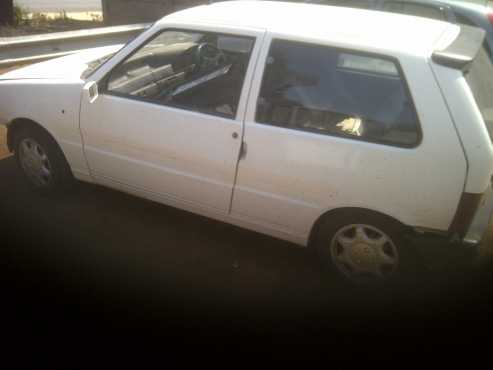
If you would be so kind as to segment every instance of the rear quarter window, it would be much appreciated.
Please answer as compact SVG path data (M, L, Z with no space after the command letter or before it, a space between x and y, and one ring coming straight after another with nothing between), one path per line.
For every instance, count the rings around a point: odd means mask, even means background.
M466 72L465 77L474 97L490 136L490 137L493 142L493 66L484 48L482 48L474 61L470 69Z
M281 40L273 40L268 58L258 103L256 121L265 124L326 135L336 136L397 146L413 147L419 144L421 136L416 112L400 69L394 59L331 48L326 46Z

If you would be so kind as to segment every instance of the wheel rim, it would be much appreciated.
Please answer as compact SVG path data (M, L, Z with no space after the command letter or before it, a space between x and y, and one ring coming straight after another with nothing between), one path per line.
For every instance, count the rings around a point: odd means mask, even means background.
M28 138L21 141L19 148L19 154L20 162L25 173L32 183L39 187L46 187L51 183L53 178L52 171L52 166L46 153L42 146L33 139Z
M391 238L384 232L370 225L358 224L347 226L339 230L331 241L330 248L332 260L339 271L352 280L359 282L368 282L386 279L394 274L399 264L399 257L397 248Z

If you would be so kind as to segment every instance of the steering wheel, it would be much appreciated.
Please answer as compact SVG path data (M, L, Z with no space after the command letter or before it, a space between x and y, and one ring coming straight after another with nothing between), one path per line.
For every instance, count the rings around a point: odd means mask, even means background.
M225 54L218 48L212 44L208 43L202 43L197 47L196 54L196 72L200 71L207 70L211 68L217 67L226 60Z

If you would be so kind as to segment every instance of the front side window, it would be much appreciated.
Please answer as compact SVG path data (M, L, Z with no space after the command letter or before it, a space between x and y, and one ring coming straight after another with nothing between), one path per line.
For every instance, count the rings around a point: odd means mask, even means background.
M401 146L415 146L421 140L417 116L398 67L393 61L383 58L337 50L324 46L279 40L275 40L272 44L267 63L258 103L256 121L261 123L322 134L337 136Z
M484 121L486 125L493 142L493 66L484 48L482 48L474 61L470 69L466 74L466 79L475 99Z
M189 110L219 115L231 118L235 117L247 68L254 43L253 38L191 31L165 31L154 38L112 71L107 81L107 92L121 96L138 98L155 103L183 108Z

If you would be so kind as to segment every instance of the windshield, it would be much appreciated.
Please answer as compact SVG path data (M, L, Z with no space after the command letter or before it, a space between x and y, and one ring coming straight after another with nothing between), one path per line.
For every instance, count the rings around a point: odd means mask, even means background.
M466 75L466 79L475 99L479 109L480 110L492 141L493 141L493 66L484 48L482 48Z
M83 80L87 79L94 72L108 60L114 55L117 53L112 53L96 60L92 61L87 64L87 69L82 73L81 78Z
M89 63L87 68L82 74L80 79L85 80L89 77L112 57L117 53L115 52L93 61ZM151 25L146 26L143 31L132 37L124 44L120 50L124 48L128 45L144 32L152 27L156 22Z

